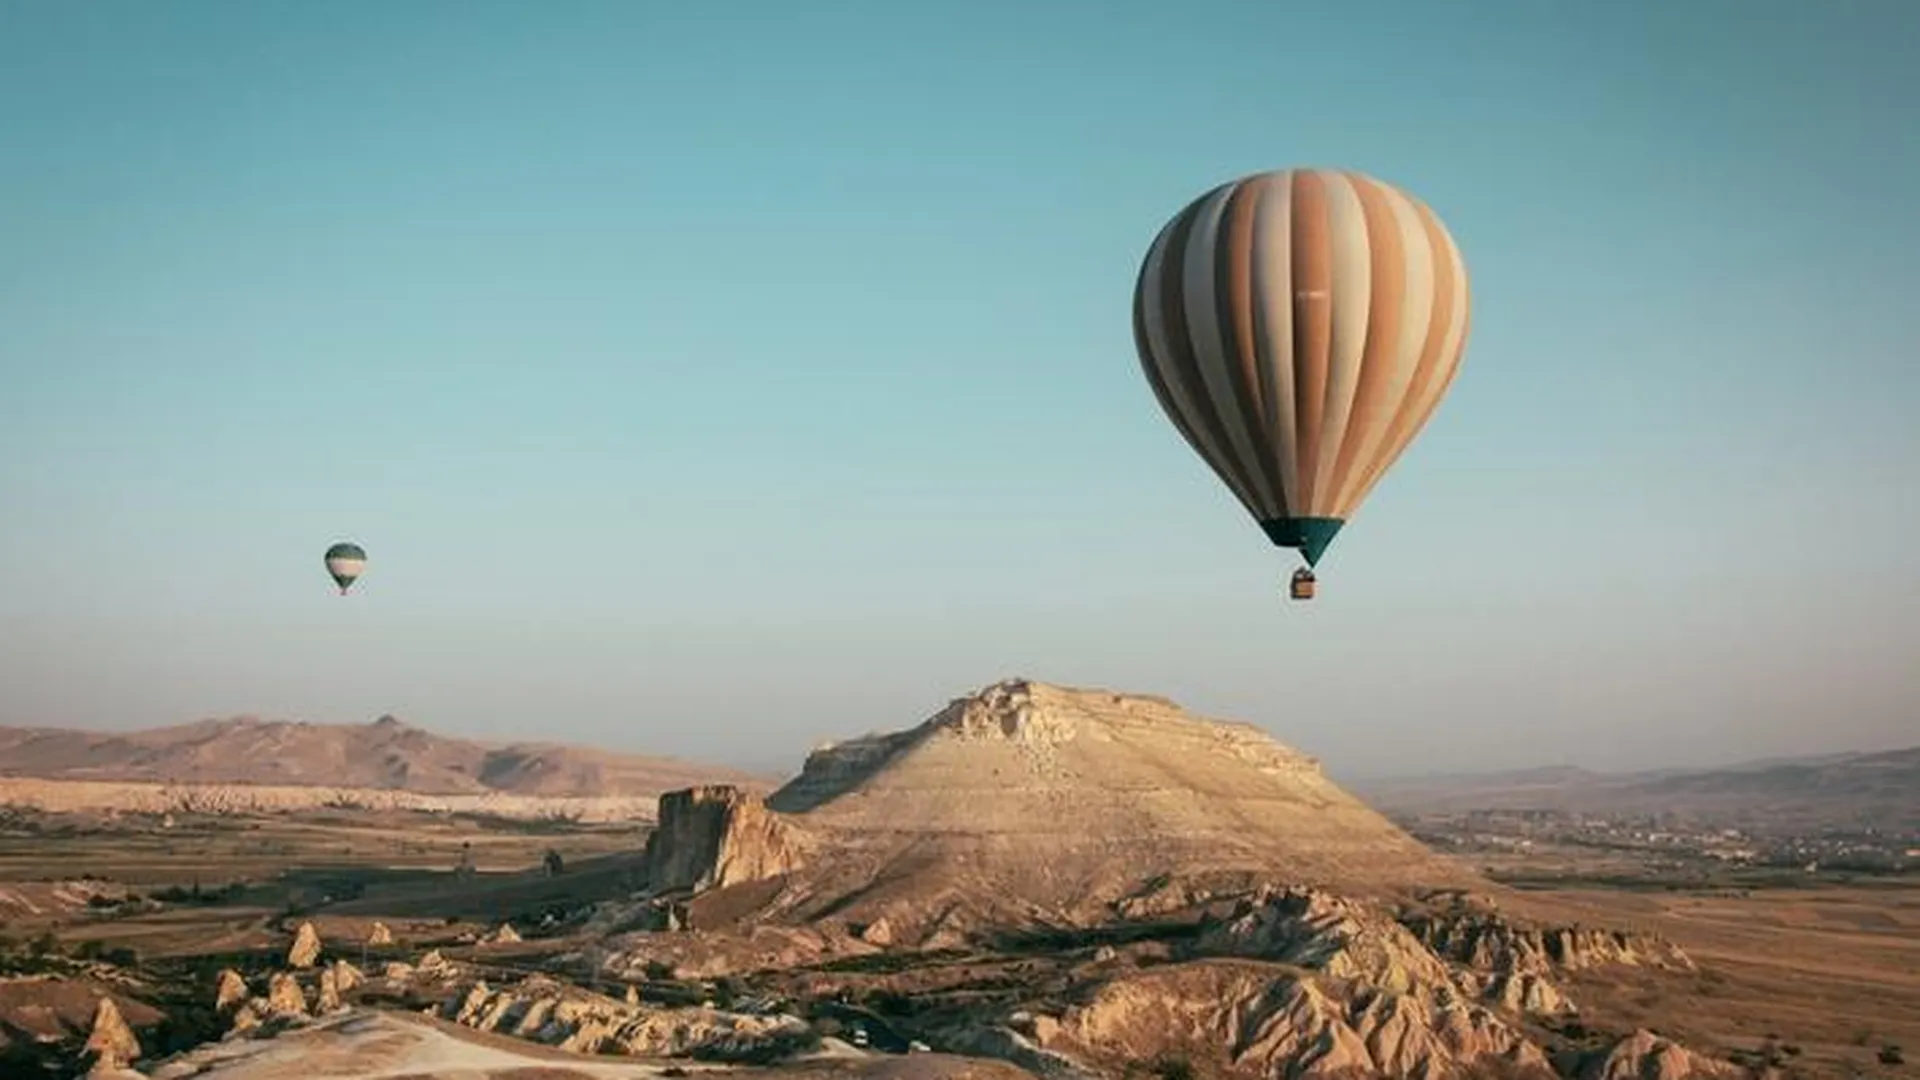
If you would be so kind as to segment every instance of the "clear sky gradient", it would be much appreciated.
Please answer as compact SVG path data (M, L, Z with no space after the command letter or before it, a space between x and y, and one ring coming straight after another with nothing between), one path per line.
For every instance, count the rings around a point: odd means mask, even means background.
M787 767L815 740L913 724L954 696L1007 675L1165 693L1193 709L1255 721L1349 775L1572 762L1621 768L1920 743L1920 422L1920 5L1909 0L1538 3L765 2L65 3L0 4L0 723L127 728L239 713L357 723L387 712L447 733L571 741ZM1321 562L1322 599L1294 606L1279 595L1295 557L1273 548L1161 415L1135 361L1128 312L1137 262L1165 219L1203 189L1246 172L1295 164L1358 168L1425 198L1453 231L1473 275L1475 320L1462 374L1434 420ZM349 599L334 595L319 556L337 538L365 544L372 567Z

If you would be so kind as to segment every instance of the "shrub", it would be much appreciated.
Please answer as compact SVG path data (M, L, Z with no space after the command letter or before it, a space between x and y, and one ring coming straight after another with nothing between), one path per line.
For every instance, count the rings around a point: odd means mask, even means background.
M878 989L868 993L865 998L865 1003L868 1008L881 1015L894 1016L910 1016L916 1011L915 1003L909 995L886 989Z
M1151 1070L1162 1080L1194 1080L1194 1072L1190 1061L1185 1055L1169 1053L1163 1055L1154 1062Z

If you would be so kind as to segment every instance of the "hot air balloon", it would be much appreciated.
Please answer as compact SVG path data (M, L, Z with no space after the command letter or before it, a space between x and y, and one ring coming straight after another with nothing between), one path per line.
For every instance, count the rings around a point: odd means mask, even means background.
M326 569L337 585L341 595L345 596L352 584L364 571L367 558L365 551L358 545L350 542L339 542L327 549L324 558Z
M1297 549L1308 563L1291 579L1290 596L1301 601L1314 596L1313 568L1374 486L1426 424L1458 372L1469 329L1469 283L1462 257L1442 222L1425 204L1392 186L1350 169L1284 169L1253 174L1218 186L1192 201L1163 227L1143 258L1134 293L1133 320L1138 358L1157 401L1185 440L1223 481L1277 547Z

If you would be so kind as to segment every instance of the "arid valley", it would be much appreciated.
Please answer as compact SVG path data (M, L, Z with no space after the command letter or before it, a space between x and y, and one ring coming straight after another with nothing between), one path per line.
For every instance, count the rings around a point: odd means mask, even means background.
M1920 1072L1920 844L1914 752L1678 778L1521 777L1369 788L1383 816L1256 726L1201 718L1155 696L1011 680L984 688L901 730L821 747L791 779L555 746L490 747L439 737L389 718L356 728L233 720L131 735L0 732L0 1074L13 1077L573 1078L689 1075L1163 1077L1898 1077Z

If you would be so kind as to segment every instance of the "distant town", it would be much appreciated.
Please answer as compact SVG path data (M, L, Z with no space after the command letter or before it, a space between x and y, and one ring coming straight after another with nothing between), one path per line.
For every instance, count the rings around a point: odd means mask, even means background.
M1550 809L1506 809L1396 814L1396 821L1428 845L1485 863L1488 871L1506 879L1624 874L1671 879L1720 880L1745 869L1776 879L1783 872L1799 875L1845 876L1920 875L1920 831L1882 831L1870 826L1836 827L1803 830L1690 822L1665 814L1611 815Z

